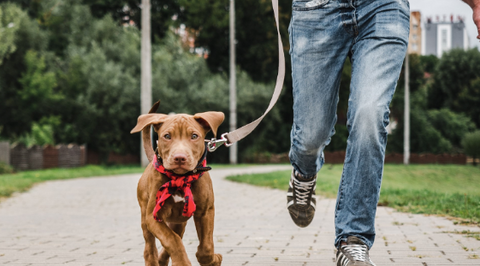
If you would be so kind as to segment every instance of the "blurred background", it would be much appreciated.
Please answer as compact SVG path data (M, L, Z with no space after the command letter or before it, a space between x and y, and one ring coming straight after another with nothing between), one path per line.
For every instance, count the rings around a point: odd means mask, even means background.
M140 162L140 135L130 133L140 113L141 2L137 0L4 0L0 2L0 140L4 163L15 165L15 153L33 154L30 147L61 147L56 156L62 157L61 145L75 144L80 153L80 164L128 164ZM435 7L427 1L411 0L411 30L409 47L411 127L410 152L417 155L426 154L456 156L460 155L475 159L480 149L469 150L480 142L480 53L470 8L459 0L435 1ZM229 132L229 0L151 0L152 78L152 99L161 101L159 113L193 113L213 110L225 112L227 118L218 132ZM237 92L237 126L245 125L260 116L268 105L277 75L278 56L275 24L270 0L235 0ZM286 162L290 143L289 137L292 120L292 101L288 34L287 30L291 14L291 0L280 0L280 27L287 57L287 74L282 95L276 106L253 133L238 144L238 162ZM403 70L392 102L387 150L391 157L403 153L404 90L405 82ZM326 151L333 153L345 150L348 133L345 126L351 67L350 62L346 60L342 78L336 133ZM211 163L228 163L228 149L222 148L209 155ZM31 168L25 161L21 167Z

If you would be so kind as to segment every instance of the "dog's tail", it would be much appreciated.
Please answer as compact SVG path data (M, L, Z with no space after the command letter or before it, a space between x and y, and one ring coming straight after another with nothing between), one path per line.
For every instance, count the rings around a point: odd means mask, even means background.
M150 126L157 123L161 122L166 115L160 114L155 114L159 106L160 102L161 101L157 101L151 108L148 114L142 115L138 118L137 126L133 129L132 129L131 133L135 133L141 130L142 134L143 146L147 157L150 162L152 161L155 154L152 145L151 141Z
M153 150L151 138L151 126L146 126L142 131L142 137L144 149L149 162L152 162L153 158L155 154L155 151ZM152 113L156 113L160 103L160 101L157 101L151 108L148 114Z

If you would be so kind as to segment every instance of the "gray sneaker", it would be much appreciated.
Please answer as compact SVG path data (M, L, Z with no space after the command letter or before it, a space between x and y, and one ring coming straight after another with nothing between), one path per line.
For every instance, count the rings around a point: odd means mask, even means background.
M315 211L316 205L315 191L316 185L316 174L314 177L307 179L300 174L293 170L292 173L287 194L287 208L292 219L295 224L300 227L305 227L309 225L313 219Z
M375 264L370 260L368 248L360 239L354 236L347 237L347 244L342 246L337 250L336 257L336 266L375 266Z

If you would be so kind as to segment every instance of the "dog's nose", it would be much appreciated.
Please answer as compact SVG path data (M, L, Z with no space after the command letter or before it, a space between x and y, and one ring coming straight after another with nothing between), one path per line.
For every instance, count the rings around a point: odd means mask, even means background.
M186 162L187 160L187 156L184 154L175 154L174 157L174 162L177 164L182 164Z

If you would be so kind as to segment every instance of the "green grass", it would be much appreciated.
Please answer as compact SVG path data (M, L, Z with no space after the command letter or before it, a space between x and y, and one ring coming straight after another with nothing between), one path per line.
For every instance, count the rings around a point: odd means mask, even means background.
M379 205L389 206L405 212L432 214L462 218L463 222L480 223L480 171L479 167L452 165L385 165L384 177ZM276 188L287 191L291 171L281 171L273 173L236 176L228 177L229 180ZM342 165L325 165L319 174L317 181L317 194L332 198L336 196L342 170Z
M138 166L111 166L89 165L84 167L72 168L59 168L42 170L26 171L10 174L0 174L0 198L10 196L16 192L22 192L27 190L37 183L49 180L56 180L69 179L83 177L103 176L123 174L138 173L142 173L145 168ZM212 164L214 165L208 165L215 169L220 168L233 167L230 165ZM251 166L251 164L239 164L234 167L246 167Z
M6 174L0 175L0 197L7 197L16 192L22 192L28 190L33 184L49 180L54 180L69 179L81 177L103 176L134 173L143 173L143 168L136 166L108 166L90 165L82 167L64 169L66 168L61 168L42 170L27 171L11 174Z

